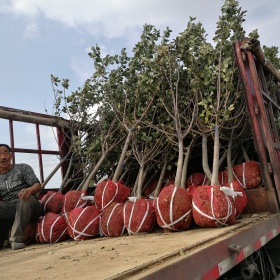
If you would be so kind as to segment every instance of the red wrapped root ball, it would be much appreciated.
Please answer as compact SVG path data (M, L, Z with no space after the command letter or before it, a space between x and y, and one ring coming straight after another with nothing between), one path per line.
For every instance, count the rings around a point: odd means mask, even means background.
M233 196L234 203L236 210L236 217L238 217L243 211L247 204L247 195L244 189L240 184L238 181L234 181L231 183L224 184L224 186L226 186L230 188L234 191L238 193L237 194L236 196Z
M193 214L194 220L197 225L201 227L219 227L227 225L235 224L235 209L234 202L232 197L227 195L220 190L220 186L200 186L196 188L193 194L193 199L192 203L193 209Z
M100 213L97 209L95 205L93 206L87 206L84 208L79 207L74 209L69 212L68 217L68 232L71 237L75 240L85 240L95 236L99 234Z
M55 213L49 212L41 219L40 219L37 225L37 232L38 236L36 237L39 242L44 243L54 243L63 241L69 238L69 236L67 230L67 225L63 215Z
M156 223L156 217L154 204L154 200L152 199L148 199L140 198L142 199L137 199L134 201L127 201L124 205L123 213L124 217L124 224L127 230L130 235L140 233L146 233L151 231L154 227Z
M190 192L185 189L180 187L175 187L174 185L170 185L164 188L163 188L159 195L158 199L157 197L156 212L157 222L160 227L168 229L172 231L178 231L187 230L190 226L193 220L192 217L192 196Z
M64 196L64 204L62 213L65 214L67 220L68 214L69 212L74 209L78 207L84 207L88 204L87 200L83 200L82 197L85 196L85 192L84 191L76 190L69 190Z
M202 186L200 185L205 185L207 183L208 179L206 175L202 173L196 172L192 174L191 174L187 180L187 186L193 185Z
M233 170L234 180L236 180L241 184L244 189L253 189L259 187L261 184L262 179L261 176L261 172L259 163L255 161L249 161L235 166L234 165Z
M119 182L115 183L110 180L106 180L108 181L103 181L99 183L96 187L96 189L94 195L94 200L96 205L98 209L102 210L107 207L113 202L121 203L125 202L130 194L131 190L131 189L125 186Z
M45 214L49 212L58 213L58 214L62 212L62 209L64 201L64 195L58 192L50 191L48 191L43 197L40 202L41 202L43 209L43 210Z
M123 216L123 204L121 203L112 202L109 206L104 209L102 215L101 214L100 225L101 229L104 236L114 237L123 235L125 231Z
M192 185L189 185L187 189L187 191L189 191L192 196L194 192L194 191L198 186L199 185L194 185L196 184Z

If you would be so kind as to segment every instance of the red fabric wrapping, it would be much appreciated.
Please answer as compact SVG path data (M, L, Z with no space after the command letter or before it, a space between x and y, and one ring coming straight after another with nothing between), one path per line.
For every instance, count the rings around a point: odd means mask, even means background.
M241 184L244 189L253 189L259 187L261 184L262 179L261 178L261 172L259 163L255 161L249 161L235 166L234 165L233 170L234 180L236 180Z
M187 180L187 186L194 185L195 185L199 186L204 185L206 184L208 180L205 174L196 172L189 176L189 178Z
M174 185L170 185L164 188L163 188L159 195L158 199L157 197L156 212L157 222L160 227L168 229L172 231L178 231L187 230L190 226L193 220L192 217L192 196L190 192L185 189L180 187L175 187Z
M220 184L224 184L228 183L228 172L229 171L225 170L220 172L219 171L218 178Z
M88 202L87 201L82 199L82 196L86 195L84 191L76 190L69 190L64 196L63 214L65 214L67 219L67 217L68 213L72 210L78 207L84 207L86 206Z
M140 198L142 199L138 199L135 201L127 201L124 205L123 213L124 217L124 224L129 234L131 235L139 233L146 233L151 231L154 227L156 223L156 221L155 208L153 202L155 201L152 199L148 199Z
M64 195L58 192L50 191L48 191L43 197L40 202L41 202L43 209L43 210L45 214L49 212L58 213L58 214L61 213L64 201Z
M193 185L189 185L187 189L187 191L189 191L192 196L194 191L194 190L199 186L194 184Z
M38 229L39 229L38 225L42 220L44 216L40 216L37 221L36 227L35 240L38 244L39 242L40 244L39 235Z
M29 223L26 228L24 232L23 241L23 243L27 243L33 241L35 239L37 226L37 222L32 222L34 223Z
M67 224L69 236L70 235L74 240L85 240L95 236L99 234L100 213L97 209L95 205L93 206L88 206L84 208L79 207L74 209L69 212L68 217L68 226Z
M247 197L246 193L244 189L240 184L238 181L234 181L230 184L231 183L223 184L223 185L233 189L236 192L241 192L242 194L242 196L237 196L233 197L234 203L236 210L236 217L237 217L242 213L244 209L247 204Z
M123 235L125 229L124 225L123 214L123 204L114 202L107 207L103 210L100 221L101 230L102 230L104 236L107 236L114 237Z
M110 180L106 181L103 181L96 186L96 189L94 195L94 200L96 205L98 209L102 210L107 207L113 202L121 203L125 202L130 194L131 190L131 189L125 186L119 182L115 183Z
M225 225L230 225L235 223L235 208L233 200L231 196L226 195L221 191L219 186L200 186L195 189L193 196L193 203L192 201L193 209L193 214L194 220L197 225L201 227L219 227Z
M42 243L54 243L63 241L69 238L69 236L67 230L67 225L63 215L55 213L49 212L38 222L37 226L38 240L38 241Z

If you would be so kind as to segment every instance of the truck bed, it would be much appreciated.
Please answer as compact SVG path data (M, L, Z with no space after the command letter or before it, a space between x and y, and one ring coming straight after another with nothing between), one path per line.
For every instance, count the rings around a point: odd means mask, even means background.
M130 236L123 236L114 238L108 237L98 237L84 241L76 241L72 240L54 244L37 244L27 245L25 249L17 251L6 248L0 251L0 279L113 279L216 279L224 273L258 249L280 233L280 214L261 213L243 215L235 225L221 228L196 228L181 232L165 232L160 229L148 234L142 234Z

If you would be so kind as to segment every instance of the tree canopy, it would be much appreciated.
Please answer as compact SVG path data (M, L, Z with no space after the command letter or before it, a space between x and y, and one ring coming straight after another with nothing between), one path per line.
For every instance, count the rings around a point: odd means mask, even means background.
M211 41L207 40L207 35L202 23L191 16L184 31L174 37L169 27L162 32L150 24L145 24L139 41L129 53L124 47L119 54L101 56L101 48L97 45L92 47L89 56L93 61L93 73L78 90L66 96L69 80L52 76L55 96L54 110L57 117L67 114L70 119L81 124L80 130L73 133L72 143L78 156L83 159L79 164L83 171L85 181L90 176L84 187L106 175L115 181L122 180L128 185L134 187L136 196L141 197L142 191L152 178L173 177L175 186L186 187L186 176L195 171L203 171L211 181L211 184L218 184L218 173L223 163L224 155L230 146L233 159L251 138L248 132L249 123L246 113L242 89L240 83L232 45L235 40L244 40L246 33L242 26L246 14L235 0L225 0L221 8L221 14L217 22L215 35ZM264 46L266 52L275 65L280 66L277 47L269 48ZM253 30L247 36L253 39L258 39L258 30Z

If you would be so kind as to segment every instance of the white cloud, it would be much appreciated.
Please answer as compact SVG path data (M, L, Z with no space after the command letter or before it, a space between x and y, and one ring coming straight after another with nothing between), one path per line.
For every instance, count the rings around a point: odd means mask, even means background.
M32 38L37 37L39 36L39 32L37 24L34 22L30 22L32 23L28 23L25 28L24 35L25 38Z
M220 2L213 2L205 12L199 7L199 3L202 4L206 2L203 0L197 0L195 6L192 1L180 0L176 1L162 0L156 0L152 1L146 0L136 1L124 0L120 1L110 0L97 1L85 0L74 0L70 1L64 0L51 1L45 0L12 0L6 2L5 7L5 11L19 16L43 18L60 23L68 27L83 28L89 33L98 36L104 35L109 38L111 38L125 35L135 28L142 27L144 23L149 23L166 27L172 25L181 24L185 25L190 15L195 16L201 14L216 15L220 8Z
M136 32L139 36L139 31L145 23L153 24L158 28L162 29L168 26L174 30L175 34L183 30L189 20L189 16L196 17L198 21L201 21L205 28L207 33L212 37L224 1L195 0L178 0L174 1L166 0L117 0L105 0L101 1L81 0L58 0L54 1L44 0L5 0L0 4L1 12L23 17L26 21L43 19L52 21L76 30L83 30L97 38L102 36L107 38L126 37L134 38ZM247 15L254 26L250 31L259 27L264 37L269 39L269 34L268 30L275 27L278 20L280 8L277 0L270 1L269 6L264 0L255 0L253 5L251 1L243 0L239 0L239 4L243 10L248 10ZM34 22L27 28L28 34L36 35L38 30Z
M87 56L83 56L81 57L72 57L71 59L70 66L72 70L75 74L80 85L82 85L85 81L87 79L92 75L93 68L92 64L90 60ZM72 85L70 80L70 82L70 89Z

